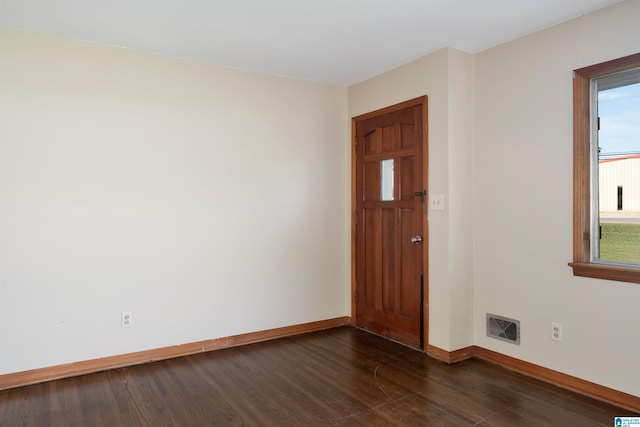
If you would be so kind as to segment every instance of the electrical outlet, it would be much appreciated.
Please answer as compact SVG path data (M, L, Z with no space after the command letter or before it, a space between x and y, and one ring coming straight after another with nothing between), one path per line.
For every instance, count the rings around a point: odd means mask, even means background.
M121 328L128 328L132 326L132 313L130 312L122 312L121 315Z
M563 337L562 324L553 322L551 324L551 339L555 341L561 342L563 341Z

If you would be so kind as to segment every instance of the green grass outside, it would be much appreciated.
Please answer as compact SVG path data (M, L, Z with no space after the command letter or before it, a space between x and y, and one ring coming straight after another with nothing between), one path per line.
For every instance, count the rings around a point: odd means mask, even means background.
M606 223L601 223L600 259L611 261L619 261L640 263L640 224Z

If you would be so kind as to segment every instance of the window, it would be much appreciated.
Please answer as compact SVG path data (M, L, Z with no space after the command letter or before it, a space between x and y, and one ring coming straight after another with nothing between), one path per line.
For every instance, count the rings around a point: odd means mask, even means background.
M630 282L640 283L640 53L630 56L579 69L574 71L574 248L572 267L574 275Z
M618 186L617 189L617 211L623 211L623 188L622 186ZM602 207L600 204L600 209L602 212Z

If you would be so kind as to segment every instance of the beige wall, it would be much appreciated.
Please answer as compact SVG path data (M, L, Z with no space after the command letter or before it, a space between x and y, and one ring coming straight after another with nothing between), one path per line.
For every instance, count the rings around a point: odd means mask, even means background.
M350 173L346 89L31 33L4 28L0 32L0 262L0 374L349 315L349 233ZM133 311L133 328L120 329L120 312Z
M477 345L635 395L640 395L640 381L637 373L640 350L640 330L637 316L640 299L640 285L575 277L567 263L572 260L572 70L640 51L638 24L640 17L640 2L631 0L503 45L476 55L474 198L475 207L474 286L474 341ZM522 334L520 347L487 338L484 323L486 311L522 320ZM564 342L550 341L550 322L561 322L564 328Z

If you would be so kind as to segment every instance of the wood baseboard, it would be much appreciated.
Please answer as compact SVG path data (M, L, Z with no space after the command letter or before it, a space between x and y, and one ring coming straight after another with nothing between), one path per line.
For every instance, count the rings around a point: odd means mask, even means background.
M450 364L454 364L462 361L470 359L474 357L474 347L468 347L450 352L431 345L429 345L426 352L429 356L440 361Z
M505 368L522 374L557 386L634 412L640 414L640 397L635 396L549 369L477 346L472 346L450 352L431 345L427 347L427 354L431 357L440 361L451 364L474 358L493 363Z
M489 350L480 347L474 346L474 356L478 359L493 363L522 374L601 401L633 411L635 413L640 414L640 397L632 395L603 386L566 374L543 367Z
M350 325L350 317L337 318L284 327L220 338L137 352L67 364L13 373L0 375L0 390L20 387L69 377L83 375L113 369L184 356L254 343L306 333Z

